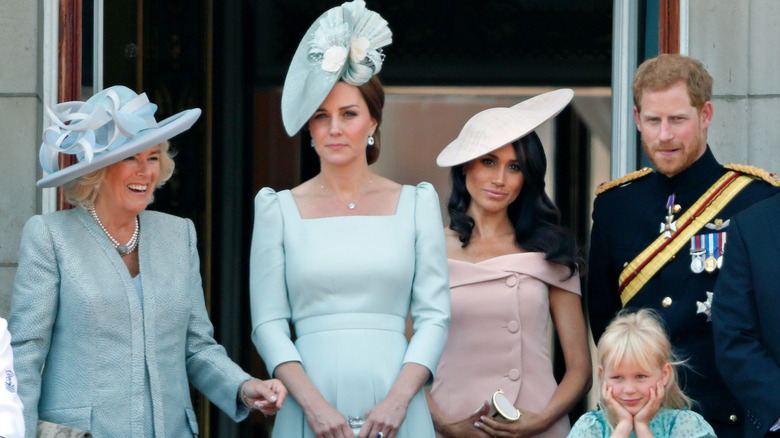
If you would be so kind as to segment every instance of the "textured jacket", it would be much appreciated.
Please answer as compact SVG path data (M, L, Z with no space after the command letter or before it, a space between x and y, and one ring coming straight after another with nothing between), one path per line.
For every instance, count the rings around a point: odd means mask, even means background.
M123 261L104 233L85 210L78 208L30 218L23 231L10 320L20 395L24 404L27 436L34 437L38 418L90 431L96 436L142 437L148 421L153 421L155 437L180 437L197 435L198 431L189 391L189 382L234 420L241 421L249 412L237 399L240 383L250 377L228 358L223 347L215 341L203 298L195 231L191 221L156 212L144 211L139 215L141 232L138 250L143 302ZM144 418L145 376L148 376L153 416Z

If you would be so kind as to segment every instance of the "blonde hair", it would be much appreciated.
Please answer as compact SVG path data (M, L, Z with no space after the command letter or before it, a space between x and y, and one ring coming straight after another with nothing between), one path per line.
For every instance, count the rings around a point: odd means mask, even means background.
M635 312L623 310L613 319L600 339L598 345L599 363L605 369L613 369L619 366L621 362L626 361L644 369L663 368L666 363L672 364L669 378L664 388L664 398L660 407L671 409L682 409L691 407L691 399L686 396L678 385L676 367L684 365L684 361L678 360L672 351L672 346L664 329L661 317L654 309L641 309ZM616 427L617 419L604 401L603 394L600 393L600 404L611 427Z
M94 205L96 199L100 193L102 184L105 178L107 166L82 176L70 182L65 184L64 189L65 198L68 203L86 209ZM157 145L160 149L160 172L156 184L155 189L160 187L166 183L172 175L175 167L175 163L173 159L173 154L170 150L170 145L167 140Z

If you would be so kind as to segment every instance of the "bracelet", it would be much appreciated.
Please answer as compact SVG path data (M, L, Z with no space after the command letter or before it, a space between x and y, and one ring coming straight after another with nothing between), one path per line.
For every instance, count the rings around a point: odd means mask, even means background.
M251 406L247 400L247 399L243 390L244 389L244 385L252 379L248 379L248 380L243 381L239 388L239 395L242 402L245 406L251 410L254 410L253 406Z

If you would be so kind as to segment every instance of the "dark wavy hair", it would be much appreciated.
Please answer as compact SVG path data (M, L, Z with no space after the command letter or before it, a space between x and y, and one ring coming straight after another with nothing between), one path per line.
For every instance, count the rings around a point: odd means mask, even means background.
M507 212L515 231L515 240L524 250L544 253L547 260L568 267L570 271L569 278L574 275L582 264L582 260L577 254L576 243L572 233L560 224L560 211L545 192L545 175L547 167L547 161L541 141L534 131L522 138L512 142L524 178L520 194L508 207ZM469 244L475 221L466 214L471 198L466 185L465 164L459 164L450 170L452 189L448 203L448 210L450 218L450 228L459 234L459 238L464 248Z

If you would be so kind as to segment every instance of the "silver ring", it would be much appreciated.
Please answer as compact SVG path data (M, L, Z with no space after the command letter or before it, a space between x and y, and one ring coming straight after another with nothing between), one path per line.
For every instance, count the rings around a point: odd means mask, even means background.
M379 433L378 431L376 438L383 438L385 437L384 433L380 431Z

